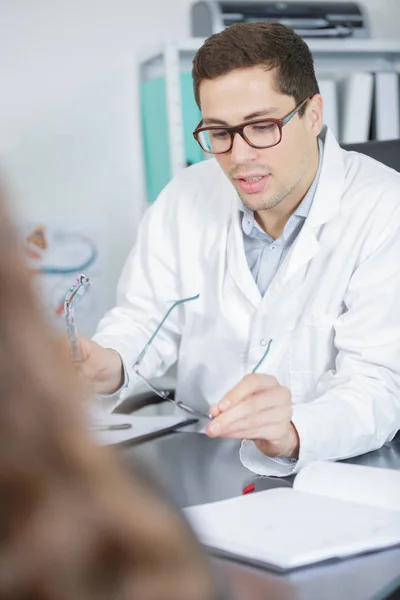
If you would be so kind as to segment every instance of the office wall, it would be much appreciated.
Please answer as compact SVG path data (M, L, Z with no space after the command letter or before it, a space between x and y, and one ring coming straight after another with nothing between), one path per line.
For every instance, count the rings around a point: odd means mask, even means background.
M137 96L137 52L150 45L156 45L165 38L185 37L189 31L187 0L152 0L145 2L124 0L0 0L0 152L0 166L13 191L13 199L20 214L32 221L59 222L86 224L102 239L102 274L107 284L102 289L107 307L113 302L116 281L126 255L134 240L136 227L144 206L140 135Z
M0 0L0 83L0 165L13 188L17 208L26 218L87 221L103 232L104 276L106 283L106 305L112 304L115 283L124 259L134 239L136 226L144 207L141 149L137 96L137 54L141 49L155 45L164 39L182 38L189 35L189 0L68 0ZM365 0L372 19L374 37L400 37L400 3L396 0Z

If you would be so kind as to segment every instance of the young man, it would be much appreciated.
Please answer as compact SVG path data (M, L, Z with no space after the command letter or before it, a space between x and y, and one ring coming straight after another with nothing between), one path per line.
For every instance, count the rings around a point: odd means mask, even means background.
M350 457L376 449L393 437L400 426L400 174L365 156L343 151L323 122L323 109L310 52L305 42L291 30L272 22L235 25L208 39L195 56L193 70L195 95L203 117L195 133L196 140L215 157L184 170L167 186L143 219L135 248L128 259L119 286L118 305L102 319L94 342L82 342L86 373L98 394L117 392L122 399L141 380L131 367L172 303L182 299L163 324L140 364L140 373L145 377L159 376L178 360L177 397L183 402L214 417L207 427L207 435L242 439L241 459L248 468L261 474L286 475L309 461Z

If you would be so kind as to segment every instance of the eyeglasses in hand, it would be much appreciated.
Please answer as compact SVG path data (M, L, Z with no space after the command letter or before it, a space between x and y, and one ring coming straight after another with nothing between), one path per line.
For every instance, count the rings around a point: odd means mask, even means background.
M174 302L168 310L159 324L142 350L133 365L133 369L137 375L141 378L151 391L162 399L167 400L173 403L183 411L195 417L209 420L213 419L208 413L202 412L189 406L181 401L176 399L172 396L170 391L164 390L159 390L153 386L151 382L139 372L140 365L150 346L161 329L167 319L175 308L185 303L198 299L200 295L198 293L197 295L179 300ZM252 373L255 373L262 363L269 351L272 340L270 340L262 357L252 371Z
M70 349L70 354L72 361L78 364L82 362L81 352L74 315L74 310L75 306L84 295L90 284L90 279L83 274L82 273L68 291L65 297L64 304L64 313Z

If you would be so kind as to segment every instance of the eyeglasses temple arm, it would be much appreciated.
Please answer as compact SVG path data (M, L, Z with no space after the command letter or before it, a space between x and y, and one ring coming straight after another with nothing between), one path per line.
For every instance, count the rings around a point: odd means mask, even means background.
M264 360L268 353L272 342L272 340L269 340L267 347L263 355L259 361L254 368L253 367L252 373L256 373L256 372Z
M158 333L159 331L170 314L175 307L182 304L199 298L200 294L176 301L169 309L160 323L138 356L133 366L134 368L138 366L146 353L149 347Z

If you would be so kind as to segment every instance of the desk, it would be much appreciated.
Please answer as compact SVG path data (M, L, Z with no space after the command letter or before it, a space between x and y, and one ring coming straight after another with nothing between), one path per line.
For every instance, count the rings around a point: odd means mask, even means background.
M212 439L200 434L185 432L177 432L166 436L134 446L121 447L122 455L127 464L137 461L153 474L170 497L181 507L218 500L240 495L244 486L253 480L252 474L240 462L238 453L239 443L233 440ZM307 568L283 575L225 560L212 558L218 570L234 587L239 600L376 600L382 597L381 591L395 579L400 577L400 547L373 554L357 557L344 561ZM346 461L359 464L400 470L400 435L393 441L377 451ZM291 486L291 479L264 478L263 483L264 488L278 486Z

